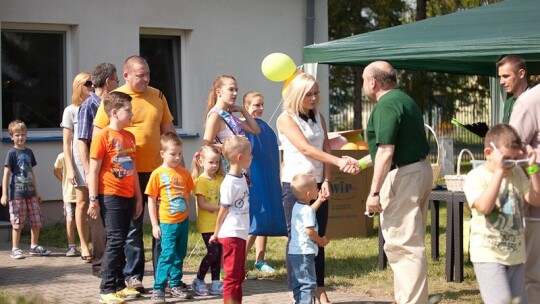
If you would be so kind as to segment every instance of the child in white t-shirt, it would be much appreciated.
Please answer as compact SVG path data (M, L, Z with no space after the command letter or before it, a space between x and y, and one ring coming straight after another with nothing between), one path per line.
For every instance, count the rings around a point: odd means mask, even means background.
M291 219L291 238L288 250L288 258L292 265L291 281L295 303L306 304L312 303L312 297L317 287L316 280L315 263L314 259L318 252L318 247L325 247L329 242L326 238L318 236L318 226L315 212L326 199L317 188L317 184L315 179L312 175L306 174L299 174L292 179L291 186L291 191L298 199L293 208ZM310 201L316 199L314 203L310 205Z
M515 165L511 160L519 159L523 157L521 141L514 128L506 124L500 124L492 127L486 135L484 153L486 160L485 164L471 171L467 176L464 186L464 191L468 202L472 209L470 244L470 253L482 298L485 303L509 303L516 299L521 303L525 303L524 269L525 253L524 230L522 209L526 203L536 206L540 206L540 177L537 173L536 154L530 146L525 147L529 160L526 170L531 180L529 180L521 167Z
M217 218L214 233L210 238L209 243L214 243L219 240L223 247L223 267L225 271L225 277L223 281L223 297L224 303L242 303L242 283L245 277L246 243L250 224L249 213L249 195L248 186L245 178L242 174L242 170L249 168L252 159L250 142L246 137L240 136L230 136L225 142L222 147L222 153L225 158L230 164L229 170L220 187L220 207Z

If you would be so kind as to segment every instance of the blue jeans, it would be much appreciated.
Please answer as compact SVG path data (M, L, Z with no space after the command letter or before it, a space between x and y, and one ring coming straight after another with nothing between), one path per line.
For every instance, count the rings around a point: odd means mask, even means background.
M161 232L161 238L162 250L158 261L153 290L160 290L164 291L167 285L167 281L169 278L170 287L175 287L180 285L183 274L183 262L187 251L188 233L189 225L187 219L182 222L173 224L163 223L160 224Z
M288 259L292 267L291 277L291 281L294 298L296 303L303 304L308 304L312 303L313 294L317 288L315 268L315 254L289 254Z
M145 262L143 238L143 222L145 205L148 200L148 196L144 192L151 173L138 173L140 188L143 195L143 199L141 216L132 220L130 226L125 248L126 263L123 271L126 279L127 280L134 277L142 281L145 268ZM156 240L156 245L153 240L152 247L154 270L155 273L157 262L161 249L159 245L159 240Z
M124 278L122 270L125 264L124 248L129 229L130 223L133 213L133 209L134 203L133 198L127 198L118 196L108 195L102 196L101 194L99 197L101 215L104 222L107 239L101 267L101 273L102 279L100 287L100 292L104 294L116 292L117 287L121 288L125 286L123 281Z

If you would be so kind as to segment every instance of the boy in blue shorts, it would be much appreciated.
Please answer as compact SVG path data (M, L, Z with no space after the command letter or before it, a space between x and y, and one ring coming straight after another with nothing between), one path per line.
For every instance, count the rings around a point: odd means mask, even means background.
M10 220L13 228L12 233L12 251L10 255L13 259L23 259L22 251L19 247L20 236L27 216L29 217L31 228L31 246L29 251L30 255L45 256L50 255L51 251L44 248L38 245L39 233L43 223L40 205L41 199L36 187L35 176L32 168L37 164L33 153L31 149L25 147L27 132L27 128L23 121L15 120L9 124L8 129L10 136L14 143L14 147L8 151L5 162L2 184L2 191L1 204L5 206L9 201L9 206ZM11 176L11 180L8 185L8 181ZM9 185L9 198L8 195L8 187Z

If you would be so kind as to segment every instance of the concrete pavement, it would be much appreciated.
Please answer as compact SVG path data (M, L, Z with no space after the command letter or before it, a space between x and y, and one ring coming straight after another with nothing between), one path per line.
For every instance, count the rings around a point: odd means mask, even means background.
M64 257L65 249L50 248L53 252L49 257L35 257L28 254L28 244L22 244L23 253L26 259L18 260L10 259L11 243L0 240L0 291L6 291L12 294L38 294L51 303L68 303L72 304L89 303L98 303L98 298L100 279L92 276L90 264L84 262L78 257ZM244 298L242 303L265 304L290 303L285 282L279 281L259 279L260 280L246 280L243 285ZM366 299L359 295L352 293L329 291L329 296L333 303L349 304L356 303L391 303L387 301L375 301ZM193 299L187 300L180 300L172 298L167 298L167 303L179 303L190 302L214 304L223 303L222 297L210 296L201 297L197 296ZM151 263L147 263L146 267L147 271L143 282L149 292L153 283L153 275ZM127 301L131 303L151 303L150 294L146 293L141 298ZM197 273L190 271L185 271L183 282L190 284Z

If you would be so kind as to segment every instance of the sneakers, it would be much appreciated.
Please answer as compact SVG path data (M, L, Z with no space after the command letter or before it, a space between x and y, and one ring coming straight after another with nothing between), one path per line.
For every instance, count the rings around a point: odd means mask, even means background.
M223 283L217 280L213 281L212 280L209 291L210 295L222 295L223 293Z
M126 302L122 299L123 298L118 297L116 293L111 293L107 294L100 294L99 299L98 298L99 303L112 304L122 304Z
M256 263L254 264L255 268L261 271L269 273L273 273L276 271L272 267L267 264L266 260L262 260L258 263Z
M144 293L145 291L145 289L142 283L139 279L135 277L131 277L125 281L126 286L130 288L134 289L140 293Z
M247 280L256 280L258 279L258 275L257 274L251 273L247 271L246 270L245 276Z
M24 259L24 256L22 254L22 250L20 249L14 249L16 250L12 250L11 254L10 252L10 257L13 259Z
M29 252L31 256L32 255L43 256L47 256L51 254L51 251L49 250L47 250L41 246L40 247L39 245L34 248L30 248Z
M152 298L151 296L152 303L158 304L165 303L166 303L165 296L165 292L161 290L153 290L152 293Z
M128 287L126 287L116 293L117 297L122 298L130 299L134 299L138 297L140 297L141 293L136 290L132 288Z
M180 287L178 286L174 286L176 287L171 287L170 291L171 297L179 298L184 299L191 299L192 297L192 296L187 289L187 288Z
M196 294L200 296L205 296L209 295L209 292L204 280L201 280L196 277L193 281L191 285L192 289L195 293Z
M76 248L77 247L68 247L68 249L66 253L66 257L74 257L79 256L80 253L79 252Z

